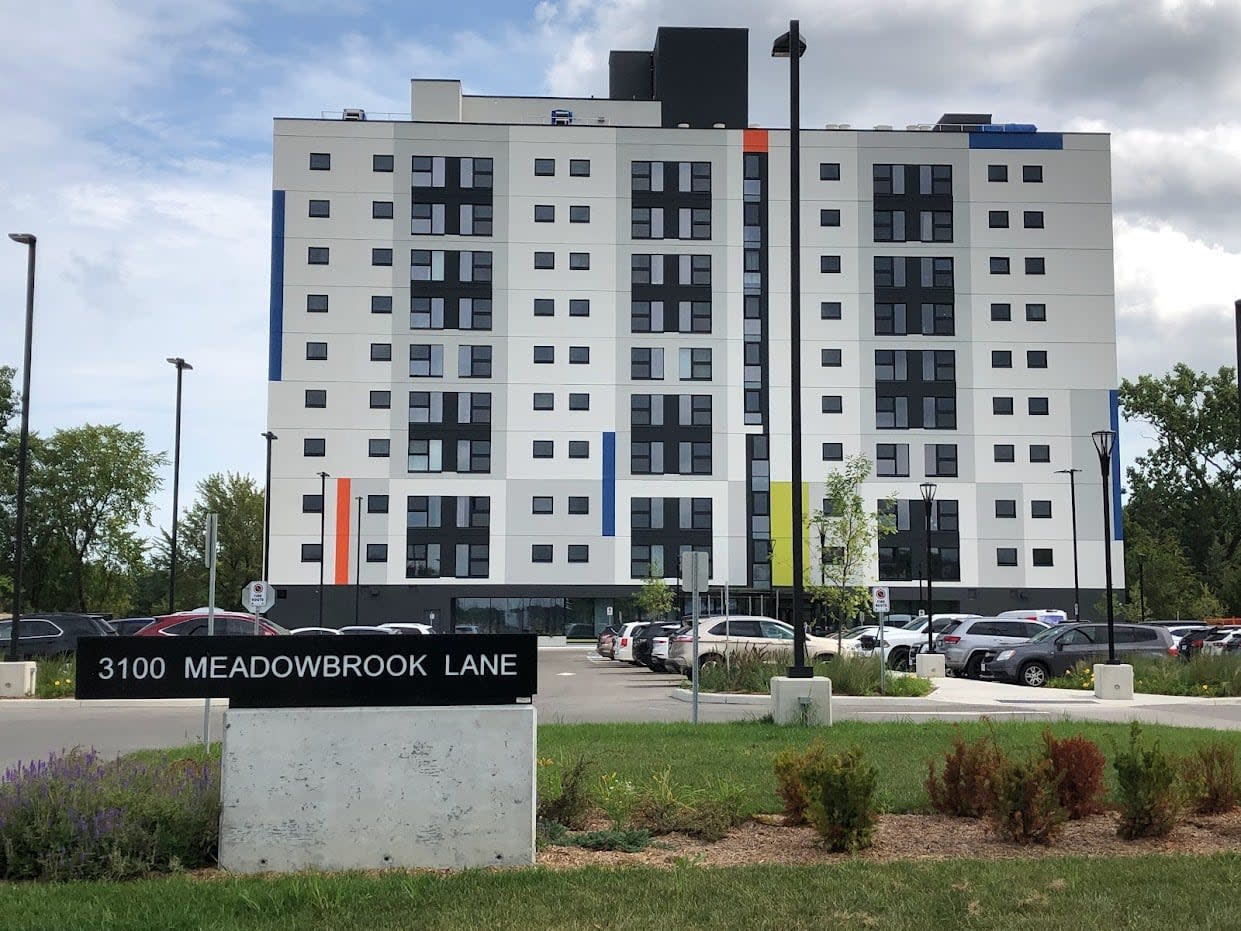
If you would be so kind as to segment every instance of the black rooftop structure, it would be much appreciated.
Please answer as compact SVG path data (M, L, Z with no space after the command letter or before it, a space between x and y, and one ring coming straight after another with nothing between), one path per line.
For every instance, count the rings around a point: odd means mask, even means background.
M934 131L947 132L965 132L976 131L980 126L992 124L992 113L944 113L934 127Z

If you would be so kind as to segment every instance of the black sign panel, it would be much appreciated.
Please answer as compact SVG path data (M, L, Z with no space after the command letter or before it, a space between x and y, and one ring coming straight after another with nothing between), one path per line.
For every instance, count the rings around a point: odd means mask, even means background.
M286 637L221 636L209 637L130 637L84 638L78 644L76 694L77 699L227 698L234 708L505 704L532 697L537 691L537 637L529 635L380 635L324 636Z

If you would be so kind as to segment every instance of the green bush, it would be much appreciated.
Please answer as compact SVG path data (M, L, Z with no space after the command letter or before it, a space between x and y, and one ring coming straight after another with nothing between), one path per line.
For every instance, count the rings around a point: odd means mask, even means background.
M810 747L803 751L793 748L787 748L777 753L773 761L773 769L777 785L777 793L782 801L787 822L791 824L801 824L806 822L806 805L805 790L801 778L802 770L811 758L825 755L828 748L820 741L816 740Z
M1043 731L1044 751L1050 766L1060 805L1066 810L1070 819L1079 819L1102 810L1106 759L1095 743L1079 735L1057 739L1048 728Z
M75 656L38 659L36 663L36 678L35 697L43 699L74 697L75 691L76 669Z
M587 781L589 772L593 765L584 755L580 755L562 772L552 770L539 790L537 817L542 820L559 823L573 829L583 829L594 805Z
M928 774L925 784L932 808L941 813L963 817L980 818L993 808L994 780L1007 759L990 734L966 743L958 732L954 737L952 750L945 754L942 774L937 773L934 760L928 762Z
M565 841L570 845L593 850L629 852L638 852L649 846L651 839L651 833L645 830L626 830L609 829L582 832L567 835Z
M722 839L729 830L745 821L743 806L745 790L741 787L720 783L695 788L673 785L669 769L653 776L650 787L636 788L631 815L633 827L649 830L651 834L683 833L711 843Z
M991 781L992 805L990 815L999 833L1021 844L1031 843L1048 844L1061 829L1069 814L1058 798L1058 780L1053 762L1046 757L1033 756L1025 760L1007 760L998 769Z
M733 654L727 661L711 664L699 671L699 686L703 692L766 694L770 692L770 678L787 674L789 658L774 659L767 654L752 650L745 650ZM880 695L880 669L878 658L845 655L814 665L814 674L832 679L832 694L854 696ZM885 694L900 697L922 697L933 689L928 681L910 676L898 676L888 673Z
M877 814L875 799L877 768L863 761L861 749L855 748L847 752L813 757L802 767L800 777L805 793L807 818L830 851L854 852L871 845Z
M1184 759L1184 771L1190 797L1196 811L1205 814L1225 813L1236 808L1241 797L1241 782L1238 777L1235 748L1220 741L1197 749L1195 753Z
M1117 774L1117 798L1120 809L1119 835L1127 839L1166 836L1174 827L1180 807L1180 798L1177 787L1178 768L1174 757L1160 750L1157 740L1149 749L1141 745L1141 726L1136 721L1131 723L1128 749L1117 749L1113 763Z

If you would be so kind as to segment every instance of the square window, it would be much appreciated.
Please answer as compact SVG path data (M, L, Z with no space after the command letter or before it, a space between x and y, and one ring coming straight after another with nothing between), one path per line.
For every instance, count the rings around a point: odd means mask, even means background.
M313 247L308 247L308 264L313 265L329 265L330 252L328 247Z
M365 551L367 563L382 563L387 561L388 557L388 544L368 543Z
M1030 463L1050 463L1050 446L1045 444L1032 444L1029 448Z
M829 181L836 181L840 180L840 163L834 163L826 162L820 164L820 180Z
M548 392L535 392L533 395L533 402L532 406L534 411L547 411L554 410L554 393Z
M820 209L820 223L821 227L839 227L841 224L841 213L839 209Z
M553 346L533 346L533 362L536 364L550 364L554 363L555 350Z
M553 562L553 546L549 544L533 544L531 548L531 563L549 563Z
M328 295L322 294L308 294L306 300L306 312L324 313L328 312L329 306L329 300Z
M554 441L550 440L534 440L532 444L532 457L538 459L545 458L549 459L554 457Z
M309 166L310 170L330 170L331 166L331 155L328 153L310 153L309 158Z
M316 494L302 494L302 513L321 513L323 509L323 496Z
M843 403L842 396L827 395L822 397L822 412L830 414L842 413L843 409Z
M1044 229L1044 211L1024 211L1023 216L1023 223L1025 228L1032 229Z
M995 517L999 519L1016 519L1016 501L1011 499L997 499L995 502Z
M554 205L540 205L536 204L534 207L534 222L539 223L550 223L555 221L555 209Z
M321 547L319 543L303 543L301 546L301 562L321 562L322 558Z
M1028 350L1026 354L1027 360L1027 367L1033 369L1046 369L1048 366L1048 360L1047 351L1039 350Z
M553 252L547 251L536 251L534 254L534 269L554 269L555 265L555 257Z
M841 302L835 301L821 302L821 319L828 320L838 320L842 319L842 307Z
M1024 262L1025 275L1045 275L1045 258L1039 257L1025 257Z
M583 496L570 496L568 499L568 513L576 515L584 515L589 514L589 497Z
M1045 322L1047 318L1046 315L1046 305L1041 303L1029 303L1025 305L1025 316L1027 321L1034 322Z
M1030 183L1041 183L1043 180L1043 169L1041 165L1023 165L1023 182Z
M571 205L569 209L569 223L590 223L590 205Z
M389 248L372 248L372 266L392 266L393 262L393 250Z
M1037 519L1050 519L1052 516L1052 502L1049 500L1031 500L1031 517Z
M590 299L570 299L569 306L569 317L586 317L590 316Z
M572 270L590 270L590 253L569 252L569 268Z
M568 443L568 455L570 459L578 459L589 458L589 441L583 440L570 440Z
M590 395L586 393L570 393L569 398L569 409L583 411L590 409Z
M389 509L389 495L372 494L367 496L367 513L388 513Z
M988 166L988 176L987 180L990 182L1006 182L1008 179L1008 169L1006 165L996 164L992 164Z
M571 346L569 349L569 364L589 364L590 358L590 347L586 346Z
M394 216L394 205L392 201L372 201L372 218L379 219L392 219Z
M842 351L839 349L821 349L821 363L823 367L840 367L842 364Z
M385 343L372 343L370 346L370 357L371 361L391 361L392 357L392 349L391 344Z
M1037 567L1048 567L1053 565L1053 550L1050 548L1034 548L1032 551L1032 564Z
M326 408L327 404L327 391L324 389L306 389L304 395L304 406L307 408Z
M372 159L374 172L394 172L394 156L389 154L373 154Z
M991 316L991 320L1003 322L1011 320L1011 304L1007 303L992 303L990 306Z
M1009 228L1009 215L1007 210L991 210L989 213L989 228Z
M1031 415L1049 415L1049 399L1046 397L1030 397L1028 400L1028 413Z
M589 546L584 544L571 544L567 546L567 558L569 563L587 563L589 560Z
M820 267L821 273L841 273L841 257L837 255L828 255L820 257Z
M991 354L991 360L992 368L1012 368L1012 351L993 350Z
M371 295L370 310L371 314L392 314L392 296L388 295Z
M909 444L893 444L881 443L876 445L876 475L884 477L907 477L909 473Z
M326 200L317 200L313 199L309 200L308 211L308 216L314 218L326 218L330 217L330 201Z
M325 342L306 342L306 359L315 361L326 360L328 357L328 344Z
M304 457L324 457L326 454L325 448L326 442L324 438L305 438L303 445L304 446L303 453Z
M1014 412L1014 402L1012 397L992 397L993 407L993 415L1012 415Z
M1016 548L1002 547L996 549L996 566L1013 567L1017 566L1017 552Z
M590 160L586 159L570 159L569 164L569 174L573 177L589 177L591 173Z
M991 274L1000 275L1006 275L1010 274L1010 261L1008 257L990 257L989 262L989 269Z
M993 448L994 462L1015 462L1015 446L1011 444L995 444Z
M548 158L536 158L534 161L534 172L535 176L555 176L555 160Z
M368 457L375 458L387 458L390 454L390 440L387 438L372 438L368 440Z
M843 444L839 443L822 443L822 457L824 461L843 461Z
M546 298L535 298L533 307L534 311L534 316L554 316L554 299Z
M534 496L532 499L532 514L541 515L546 515L554 513L554 500L552 496Z

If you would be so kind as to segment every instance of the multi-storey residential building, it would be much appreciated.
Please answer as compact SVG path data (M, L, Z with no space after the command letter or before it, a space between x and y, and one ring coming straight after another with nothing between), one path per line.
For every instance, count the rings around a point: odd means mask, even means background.
M278 119L275 126L269 427L274 430L270 575L283 597L272 616L291 624L315 623L321 573L329 623L391 620L482 623L495 629L592 630L650 573L674 577L683 551L708 551L713 585L729 585L736 609L784 614L791 582L789 132L748 125L746 30L660 29L654 52L612 52L610 99L464 96L457 80L412 81L412 119L375 119L353 110L333 119ZM1109 137L994 124L989 115L947 115L934 125L859 130L835 124L801 131L801 332L804 498L808 515L821 503L826 473L859 452L876 463L869 498L896 497L897 532L878 545L871 576L890 585L897 609L917 607L927 569L921 481L938 483L930 542L937 611L1072 606L1074 555L1067 468L1082 468L1076 484L1083 610L1089 615L1103 588L1102 487L1090 431L1117 427ZM1108 535L1120 566L1119 516ZM806 563L817 580L816 555L805 541Z

